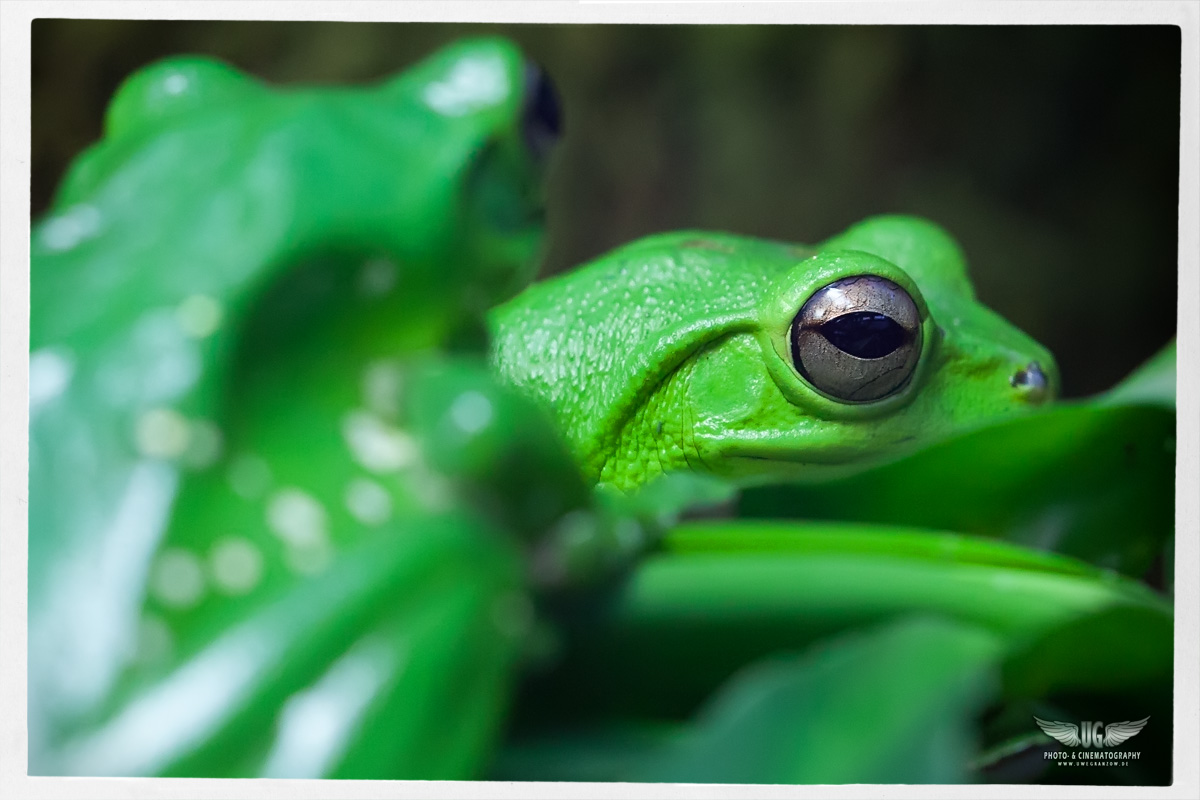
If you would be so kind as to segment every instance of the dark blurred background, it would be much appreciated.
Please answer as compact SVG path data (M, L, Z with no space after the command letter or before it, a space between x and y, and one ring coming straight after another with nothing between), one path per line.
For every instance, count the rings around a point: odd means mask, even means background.
M980 298L1057 354L1067 397L1104 390L1164 344L1176 331L1180 29L1162 26L999 27L508 25L37 20L32 29L32 212L43 214L68 161L98 137L105 103L123 77L147 62L178 52L211 54L273 82L367 82L401 69L451 39L494 32L513 38L554 77L564 100L566 135L550 178L550 246L542 273L561 271L646 233L679 228L708 228L800 242L816 242L871 214L891 212L925 215L946 227L964 244Z

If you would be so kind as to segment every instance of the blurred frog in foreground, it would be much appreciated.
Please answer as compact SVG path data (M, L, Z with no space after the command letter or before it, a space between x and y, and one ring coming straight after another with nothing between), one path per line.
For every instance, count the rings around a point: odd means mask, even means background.
M32 239L29 626L31 773L458 777L471 772L502 718L509 678L533 619L520 557L525 542L590 503L586 488L549 426L531 406L494 384L485 367L482 311L518 290L532 276L543 233L542 172L561 125L556 97L546 77L505 40L479 40L451 46L393 79L366 88L272 89L221 63L200 58L173 58L130 76L110 103L103 139L77 160Z
M711 694L741 661L858 623L931 608L957 621L945 635L990 665L1015 628L1024 633L1118 602L1162 611L1136 589L1049 557L915 532L776 529L764 548L748 525L713 537L670 529L687 507L730 499L737 484L851 471L880 457L1037 406L1052 398L1058 378L1050 354L975 301L957 246L936 226L910 218L873 218L814 248L711 233L664 234L633 243L575 272L535 286L491 313L492 345L484 315L530 281L543 236L542 172L561 125L557 100L546 77L503 40L463 41L373 88L274 89L205 58L170 59L131 76L111 102L102 141L79 158L33 235L30 381L29 714L31 774L471 779L489 774L525 666L571 662L570 618L552 613L557 596L585 593L620 567L635 633L642 587L662 577L685 597L645 617L693 641L635 667L640 680ZM693 613L732 587L754 594L763 587L790 602L780 627L740 651ZM622 625L583 623L584 639L620 635L586 659L594 687L647 647L621 648ZM669 667L698 643L726 654L718 670ZM843 591L878 556L885 599ZM707 563L733 582L692 573L695 548L722 551ZM785 592L769 588L757 558L783 570ZM997 620L997 591L1029 600ZM930 601L925 586L962 586L972 602L951 593ZM753 599L731 605L749 615L768 612ZM913 595L913 569L932 576ZM1013 574L1036 575L1013 590Z

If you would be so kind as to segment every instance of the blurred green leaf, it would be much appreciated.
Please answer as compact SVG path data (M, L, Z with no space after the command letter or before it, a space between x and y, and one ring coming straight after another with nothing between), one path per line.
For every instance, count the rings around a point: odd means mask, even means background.
M1103 609L1044 630L1008 657L1003 669L1006 694L1018 697L1042 697L1057 691L1121 693L1144 692L1149 688L1169 693L1173 666L1174 620L1168 609L1151 606L1122 606Z
M831 519L919 526L1001 538L1043 550L1054 551L1138 577L1145 572L1174 530L1174 413L1154 406L1075 405L1059 407L976 430L856 474L823 482L757 487L744 491L740 505L741 514L752 517Z
M664 553L645 559L627 580L594 605L576 608L563 616L569 639L564 662L540 683L531 713L543 719L630 714L676 717L689 713L709 692L748 661L782 650L801 648L826 635L915 613L935 615L988 629L1015 646L1031 636L1085 614L1113 606L1147 606L1169 612L1167 603L1147 587L1085 564L999 542L894 527L734 521L683 525L666 538Z
M821 641L802 654L775 655L745 667L724 684L692 719L682 723L625 719L618 722L564 729L527 737L505 747L492 778L504 780L615 781L737 783L939 783L968 781L967 764L974 754L974 716L998 684L994 669L1002 649L1000 640L980 627L918 617Z
M1096 398L1093 402L1103 405L1154 405L1173 410L1176 408L1176 374L1177 352L1175 339L1132 373L1110 391Z
M937 620L906 620L879 630L858 632L818 645L800 657L777 657L754 665L734 677L699 715L690 733L656 760L631 775L637 780L742 783L953 783L968 780L967 764L974 754L974 717L993 687L992 668L1002 647L996 638L980 628Z
M827 553L877 555L930 560L935 562L985 565L1095 577L1104 576L1103 571L1072 558L1015 546L1006 542L897 525L863 525L841 522L800 522L756 520L694 523L677 527L662 543L667 552L678 554L719 553L775 553L816 554Z
M623 719L615 722L594 724L581 727L564 727L519 738L502 745L488 779L500 781L587 781L592 782L627 781L644 769L644 765L658 758L687 731L685 723Z

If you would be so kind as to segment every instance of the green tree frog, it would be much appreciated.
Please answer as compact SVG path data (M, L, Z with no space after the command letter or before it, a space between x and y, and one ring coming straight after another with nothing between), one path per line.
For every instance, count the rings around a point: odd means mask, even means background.
M512 668L530 624L520 535L544 530L589 502L585 486L543 418L486 373L482 310L517 291L531 274L543 232L541 174L560 121L548 81L508 41L476 40L453 45L394 78L366 88L271 88L215 60L181 57L153 65L127 79L110 104L103 139L78 159L32 237L29 609L30 771L35 774L471 777L503 714Z
M940 227L916 217L873 217L814 247L721 234L686 232L657 235L629 244L575 271L535 285L493 313L493 365L506 380L551 409L589 480L629 490L667 471L694 470L746 481L803 475L813 469L864 463L874 457L1049 400L1057 388L1056 368L1051 353L976 300L959 246Z

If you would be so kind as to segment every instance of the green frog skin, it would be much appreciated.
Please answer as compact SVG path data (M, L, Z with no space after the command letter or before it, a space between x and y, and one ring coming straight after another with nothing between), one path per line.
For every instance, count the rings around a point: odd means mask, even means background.
M684 232L655 235L623 247L575 271L536 284L492 314L494 364L503 378L550 409L589 480L629 490L665 472L695 470L745 482L803 476L817 468L864 463L914 444L1046 402L1054 395L1058 377L1051 353L976 300L960 247L940 227L916 217L882 216L865 221L814 247L714 233Z
M129 77L110 103L103 138L77 160L32 236L29 569L30 770L36 774L471 777L500 719L512 664L522 640L521 533L543 530L563 514L588 502L588 491L541 414L487 373L483 310L516 292L533 272L543 233L542 172L558 121L551 88L506 40L474 40L453 45L389 80L369 87L269 87L219 62L191 57L167 60ZM290 697L336 685L347 668L359 694L337 708L358 718L324 756L295 752L281 710ZM515 626L494 623L496 605L514 609ZM350 734L388 747L354 746Z

